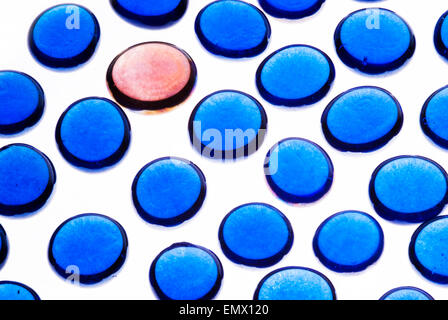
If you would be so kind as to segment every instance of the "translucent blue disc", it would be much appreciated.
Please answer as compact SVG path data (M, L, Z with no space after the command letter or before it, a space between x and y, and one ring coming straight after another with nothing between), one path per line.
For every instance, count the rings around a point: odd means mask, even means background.
M366 213L354 211L345 211L334 215L324 221L319 227L315 235L313 242L313 246L315 254L324 265L330 269L337 272L357 272L365 269L379 259L383 250L384 244L384 236L381 227L375 219Z
M433 297L426 292L418 288L412 287L398 287L400 288L396 288L389 291L380 298L380 300L403 300L407 301L420 300L434 300Z
M63 278L79 282L85 284L94 284L103 280L117 272L125 262L127 251L128 243L126 234L122 226L116 221L108 217L97 214L84 214L70 218L58 227L51 238L48 253L49 259L56 272Z
M12 134L20 132L27 128L36 124L40 119L44 110L45 100L44 93L38 82L28 75L17 71L0 71L0 134Z
M430 96L423 106L420 118L420 122L423 132L435 143L443 148L448 149L448 87L443 87Z
M189 128L190 138L193 145L203 156L215 159L234 159L248 156L257 150L263 142L267 127L267 117L264 109L260 103L251 96L242 92L230 90L216 92L204 98L196 107L193 111L189 121Z
M409 252L410 260L422 275L433 282L444 284L448 284L448 242L447 238L448 230L448 216L440 216L428 221L420 226L413 235L409 248Z
M131 22L138 24L141 24L149 26L162 26L178 20L183 16L187 8L188 0L110 0L111 4L117 13Z
M195 26L196 33L203 46L210 52L214 54L234 58L250 57L258 55L266 49L270 37L271 31L270 25L266 17L259 9L252 5L243 1L235 0L223 0L213 2L200 11L196 19Z
M219 238L224 254L230 259L236 263L257 267L266 267L274 265L278 262L290 251L293 241L293 231L289 221L279 210L269 205L261 203L253 203L240 206L231 211L224 219L221 224L219 231Z
M308 203L316 201L325 195L331 187L333 180L333 164L325 151L318 145L310 141L299 138L289 138L281 141L270 150L265 161L265 174L268 183L276 195L286 202L297 203Z
M14 301L25 300L40 300L39 296L38 296L34 290L27 286L23 284L17 282L9 281L0 281L0 301L10 300Z
M432 160L423 157L415 156L400 156L388 160L379 165L377 169L373 173L369 188L370 198L377 213L384 218L388 220L395 220L409 222L421 222L429 219L437 215L442 211L448 200L448 184L447 175L444 169Z
M334 39L337 52L341 60L349 67L358 69L359 71L370 74L378 74L394 70L400 67L409 59L413 56L415 49L415 38L412 31L405 21L395 13L389 10L381 8L367 8L352 13L342 20L335 31Z
M434 42L436 49L440 55L444 56L443 57L448 59L448 21L446 18L448 15L448 11L441 16L436 25L434 35Z
M322 116L322 126L324 134L327 140L332 146L341 151L362 152L368 152L376 150L388 143L401 130L403 122L403 113L400 104L390 93L383 89L376 87L357 87L349 90L336 97L327 107Z
M187 243L176 243L164 250L156 257L151 266L150 271L150 282L158 297L164 300L204 300L213 299L220 289L223 276L223 271L221 263L216 255L211 251L205 248Z
M58 122L56 130L56 139L59 149L66 160L77 166L92 169L98 169L113 165L122 159L129 146L131 134L130 133L130 124L125 114L118 105L108 99L102 98L92 97L80 100L74 103L63 113Z
M335 71L334 66L330 58L323 52L313 47L305 45L291 45L283 48L273 53L262 62L257 71L256 80L257 87L262 97L269 102L276 105L295 107L312 104L322 99L329 91L335 77Z
M286 267L274 271L265 276L258 285L254 295L254 300L336 300L336 295L334 287L328 278L319 272L311 269L299 267Z
M318 11L321 7L325 0L259 0L261 7L269 14L275 17L282 18L293 19L297 19L312 15Z
M6 233L4 229L0 223L0 268L3 266L6 260L8 253L8 242Z
M50 160L42 153L36 149L28 145L22 144L11 144L0 149L0 215L13 216L33 212L41 208L46 202L52 193L53 187L56 181L56 174L53 166Z
M143 167L134 179L132 190L134 204L140 216L146 221L150 223L166 226L172 226L177 225L193 217L200 209L204 201L206 194L206 180L201 170L190 161L178 158L167 157L155 160Z
M100 37L100 28L96 17L87 9L81 6L73 4L62 4L48 9L36 18L31 27L29 34L29 43L30 49L35 58L48 67L57 68L70 68L86 62L94 53Z

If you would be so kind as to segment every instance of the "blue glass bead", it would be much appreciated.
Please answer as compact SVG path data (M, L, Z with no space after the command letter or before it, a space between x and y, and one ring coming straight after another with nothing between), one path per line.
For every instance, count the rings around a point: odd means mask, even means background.
M443 148L448 149L448 106L447 108L448 100L448 86L446 86L433 93L428 99L423 106L420 118L420 122L423 132L436 144Z
M448 182L447 174L443 168L435 162L427 158L416 156L399 156L388 160L379 165L374 172L371 179L369 188L370 198L377 213L384 218L388 220L395 220L409 222L421 222L429 219L437 215L442 211L448 200Z
M80 283L87 284L95 284L114 274L121 268L125 261L127 252L128 242L125 231L121 225L116 221L108 217L97 214L83 214L71 218L62 223L56 230L51 238L48 253L50 263L61 277L68 279L79 280Z
M293 242L293 231L289 221L279 210L269 205L261 203L252 203L243 205L232 210L224 219L221 224L219 231L219 237L222 249L225 255L231 260L236 263L257 267L268 267L273 265L280 261L291 249Z
M188 243L176 243L164 250L156 257L151 266L150 271L150 282L158 297L163 300L204 300L213 299L220 289L223 276L223 271L221 263L216 255L211 251L205 248Z
M297 203L308 203L316 201L325 195L331 187L333 180L333 164L325 151L318 145L310 141L299 138L289 138L278 142L269 152L265 161L265 174L268 183L276 195L286 202Z
M420 300L434 300L433 297L426 292L418 288L412 287L398 287L400 288L396 288L389 291L380 298L380 300L403 300L407 301Z
M73 4L63 4L49 8L36 18L31 27L29 34L29 46L32 53L38 61L49 67L56 68L69 68L77 66L89 60L94 53L100 37L100 28L96 17L87 9L81 6Z
M56 174L52 163L45 155L36 149L28 145L22 144L11 144L0 149L0 215L12 216L17 215L34 212L41 208L46 202L52 193L53 187L56 181Z
M3 266L6 260L8 253L8 242L6 233L4 229L0 223L0 268Z
M327 94L330 89L335 77L335 69L332 61L325 53L316 48L305 45L291 45L278 50L273 53L262 62L257 71L256 80L257 87L261 96L270 103L283 106L294 107L313 104L319 101Z
M445 19L448 15L448 11L441 16L436 25L434 33L434 42L437 52L443 57L448 59L448 20Z
M17 282L9 281L0 281L0 301L10 300L14 301L25 300L40 300L39 296L38 296L34 290L27 286L23 284Z
M116 12L129 21L139 25L154 26L163 26L178 20L183 16L187 8L188 0L110 0L110 2Z
M118 105L108 99L102 98L92 97L80 100L72 104L61 116L58 122L56 130L56 139L59 149L66 160L76 166L92 169L99 169L113 165L120 161L126 152L129 146L131 134L129 121L125 114Z
M143 167L137 175L134 180L132 188L133 201L139 215L146 221L150 223L166 226L175 226L193 217L200 209L204 201L206 194L206 179L202 172L196 165L189 161L181 158L166 157L155 160Z
M271 32L270 25L265 15L256 7L248 3L237 0L219 0L211 3L201 10L196 19L195 26L196 33L203 46L210 52L214 54L232 58L239 58L256 56L264 51L267 47Z
M368 74L378 74L397 69L413 56L415 49L415 38L412 31L405 21L395 13L389 10L381 8L368 8L353 12L341 21L335 32L334 39L337 52L341 60L348 66Z
M17 71L0 71L0 134L13 134L18 133L29 127L35 125L40 119L44 110L45 100L44 93L38 82L28 75Z
M321 7L325 0L265 0L259 0L261 7L269 14L275 17L281 18L294 19L298 19L312 15L318 11Z
M448 243L447 239L448 229L448 216L440 216L426 222L419 227L413 234L409 248L409 253L410 259L413 264L422 275L431 281L443 284L448 284Z
M335 148L341 151L362 152L370 152L379 149L389 142L392 138L398 134L402 127L403 123L403 113L399 102L386 90L376 87L359 87L348 90L336 97L327 107L322 116L322 126L324 134L328 142Z
M216 92L204 98L196 107L193 111L189 121L189 128L190 138L193 145L203 156L216 159L234 159L248 156L257 150L263 142L267 127L267 118L265 110L260 103L251 96L242 92L230 90Z
M328 278L319 272L311 269L299 267L287 267L273 271L263 278L258 285L254 295L254 300L336 300L336 295L334 287Z
M330 269L337 272L357 272L365 269L378 260L382 253L384 245L384 236L381 227L375 219L366 213L354 211L346 211L333 215L327 219L321 224L316 232L313 242L313 246L315 254L324 265Z

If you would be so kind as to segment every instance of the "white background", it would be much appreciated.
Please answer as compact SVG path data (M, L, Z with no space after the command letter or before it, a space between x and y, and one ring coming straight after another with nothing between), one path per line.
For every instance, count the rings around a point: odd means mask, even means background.
M269 17L272 28L272 37L267 50L256 58L236 60L221 58L208 53L200 44L194 32L194 19L201 8L211 1L191 0L186 15L177 24L165 29L154 30L136 27L121 19L114 11L107 0L76 0L94 12L101 25L101 39L96 53L89 63L72 71L58 72L45 68L34 60L27 47L27 32L35 17L47 8L60 2L56 0L0 1L0 69L12 69L26 72L37 79L45 91L47 102L45 113L38 125L22 134L10 137L0 137L0 145L19 142L31 144L48 155L56 167L57 183L51 199L43 209L32 215L20 218L0 218L9 238L10 250L7 262L0 272L0 279L20 281L32 287L44 299L155 299L148 278L149 267L156 254L174 242L186 241L205 246L214 251L222 261L225 273L218 299L251 299L257 284L264 275L277 268L293 265L315 268L328 276L335 286L339 299L377 299L388 290L401 285L413 285L426 290L437 299L448 299L448 289L424 279L414 268L408 259L408 247L411 235L419 225L404 225L388 222L376 215L368 198L368 185L371 174L377 165L391 157L404 154L417 154L432 158L448 169L448 154L427 139L419 128L419 116L422 105L430 94L448 83L448 64L436 53L433 43L433 30L438 19L448 8L445 0L416 1L390 0L373 3L350 0L328 0L317 14L305 19L289 21ZM186 50L194 59L198 68L198 82L193 94L186 102L168 112L152 114L143 114L125 110L131 122L133 136L128 154L117 166L97 174L74 168L62 158L55 143L54 130L60 114L74 101L89 96L110 97L105 80L106 70L111 60L127 47L141 42L154 40L171 42ZM190 146L187 128L188 118L196 103L209 93L223 89L238 89L253 95L263 103L268 115L269 125L267 137L261 149L249 158L232 163L223 163L203 158ZM75 215L90 212L106 214L119 221L126 229L129 240L128 257L121 271L113 278L98 285L79 287L68 284L53 271L47 259L47 248L50 237L59 224ZM391 91L401 103L405 117L404 126L400 134L381 150L368 154L347 154L336 151L324 140L320 124L321 113L332 98L343 91L359 85L377 85ZM367 76L347 68L337 57L333 43L333 33L340 20L355 9L377 5L394 10L411 25L417 40L417 49L411 61L398 71L384 76ZM138 170L149 161L164 156L177 156L190 159L202 169L207 178L208 192L204 206L194 218L178 227L168 229L147 224L136 213L131 200L131 183ZM305 108L287 109L270 105L259 96L255 86L255 72L261 61L274 50L293 43L309 44L324 50L336 65L336 80L329 94L317 104ZM243 267L230 262L221 251L217 235L219 225L223 217L236 206L253 201L269 202L286 214L294 227L295 239L291 252L274 267L262 269ZM269 189L264 177L262 165L268 149L280 139L295 136L310 139L321 145L329 154L335 166L335 179L331 191L319 202L305 206L291 206L276 198ZM385 249L379 261L364 272L352 274L339 274L326 269L313 254L312 241L315 230L324 219L335 212L350 209L363 210L377 218L385 233Z

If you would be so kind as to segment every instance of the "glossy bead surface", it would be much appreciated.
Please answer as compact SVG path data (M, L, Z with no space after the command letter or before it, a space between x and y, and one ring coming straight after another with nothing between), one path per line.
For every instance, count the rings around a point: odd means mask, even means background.
M420 118L420 122L423 132L436 144L443 148L448 149L448 87L443 87L435 92L428 98L423 107Z
M196 19L195 26L196 33L203 46L210 52L214 54L232 58L239 58L256 56L266 49L271 34L271 30L269 22L263 13L254 6L243 1L231 0L222 0L213 2L201 10Z
M172 226L177 225L193 217L200 209L205 199L206 191L206 182L205 177L200 169L194 164L184 159L169 157L157 159L151 162L141 169L134 180L132 191L134 204L140 216L146 221L150 223L166 226Z
M61 116L58 122L56 130L56 139L59 149L66 160L76 166L92 169L99 169L113 165L122 159L129 146L131 136L130 129L130 125L127 117L120 107L110 100L104 98L90 97L78 101L72 104Z
M379 165L372 176L369 188L370 198L377 213L385 219L409 222L422 222L438 215L446 205L448 197L448 184L447 175L444 169L432 160L423 157L415 156L399 156L388 160Z
M12 301L29 300L40 300L39 296L38 296L34 290L24 284L12 281L0 281L0 300L4 301L8 300Z
M399 133L403 124L403 113L400 104L390 93L383 89L376 87L359 87L348 90L336 97L327 107L324 112L321 119L323 131L327 140L332 146L341 151L360 152L369 152L374 151L382 147L390 141L393 137Z
M434 42L437 52L443 57L447 59L448 59L448 21L446 18L448 15L448 11L441 16L436 25L434 33Z
M269 14L275 17L281 18L292 19L298 19L306 17L312 15L318 11L326 0L298 0L300 1L292 0L259 0L261 7Z
M434 300L433 297L426 292L418 288L412 287L398 287L400 288L396 288L389 291L380 298L380 300L387 300L396 301L403 300L405 301Z
M4 229L0 223L0 269L2 268L7 258L9 249L8 246L9 246L8 243L7 235Z
M448 216L440 216L428 221L420 226L413 234L409 248L409 252L410 260L420 273L429 280L437 283L444 284L448 284L448 243L447 239L448 225Z
M337 272L358 272L363 270L378 260L383 250L384 244L384 236L381 227L375 219L366 213L355 211L346 211L334 215L325 220L319 227L314 237L313 246L315 254L324 265L330 269Z
M258 150L264 140L267 128L267 116L263 107L256 99L249 95L242 92L231 90L217 91L201 100L191 114L189 122L189 127L190 139L195 149L199 151L201 155L209 158L226 160L246 157Z
M335 77L335 69L332 61L325 53L316 48L305 45L292 45L280 49L271 54L262 62L257 71L256 78L256 82L259 93L267 101L275 105L291 107L296 107L313 104L319 101L327 94L330 89Z
M381 8L368 8L356 11L350 14L340 22L335 32L334 39L337 52L340 58L347 66L357 69L362 72L370 74L378 74L397 69L413 56L416 44L414 35L412 31L405 21L395 13L389 10Z
M84 7L73 4L62 4L50 8L45 11L36 19L31 27L29 34L29 46L32 53L38 61L49 67L56 68L69 68L77 66L89 60L94 53L100 37L100 28L97 20L93 13Z
M281 141L270 150L265 161L265 174L268 184L276 195L286 202L297 203L308 203L316 201L323 197L330 190L333 180L333 164L325 151L315 143L301 138L290 138Z
M126 19L136 24L147 26L163 26L179 20L184 14L187 8L188 0L110 0L112 6L116 12Z
M43 90L37 81L28 75L17 71L0 71L0 134L15 134L35 125L41 118L44 110L45 102L45 98Z
M336 300L336 295L335 290L331 282L322 274L312 269L299 267L288 267L276 270L270 273L261 280L254 295L254 300Z
M48 252L49 261L59 275L65 279L76 281L85 284L95 284L109 277L115 273L121 268L125 261L127 252L128 242L126 234L122 226L114 220L108 217L97 214L83 214L70 218L59 226L54 233L50 241Z
M223 251L227 257L236 263L258 267L267 267L275 264L281 260L291 249L293 241L293 232L292 227L288 219L277 209L269 205L261 203L250 203L238 207L232 210L224 219L221 224L219 232L219 237Z
M23 144L11 144L0 149L0 215L11 216L34 212L41 208L47 201L51 194L56 180L56 174L53 166L50 160L41 152L33 147Z
M150 282L158 297L164 300L205 300L212 299L220 289L223 276L223 271L222 266L217 256L211 251L205 248L187 243L176 243L161 252L152 263L150 270Z

